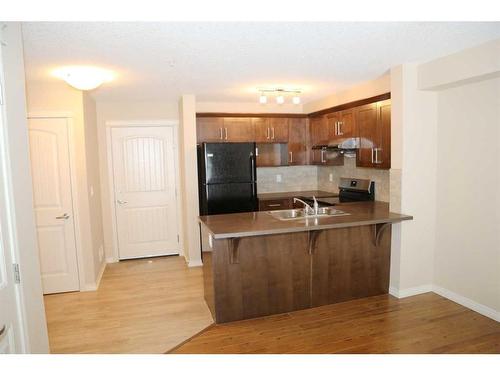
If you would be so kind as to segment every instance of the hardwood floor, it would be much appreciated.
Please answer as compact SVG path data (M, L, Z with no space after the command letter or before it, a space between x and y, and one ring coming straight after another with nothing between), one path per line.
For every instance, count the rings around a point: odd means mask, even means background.
M429 293L403 299L398 299L388 295L378 296L289 313L213 326L171 351L171 353L500 353L500 323L483 316L433 293Z
M59 294L45 296L45 302L51 353L162 353L177 345L213 323L210 313L203 299L202 267L188 268L181 257L156 258L126 261L107 265L99 290L94 292L83 292Z

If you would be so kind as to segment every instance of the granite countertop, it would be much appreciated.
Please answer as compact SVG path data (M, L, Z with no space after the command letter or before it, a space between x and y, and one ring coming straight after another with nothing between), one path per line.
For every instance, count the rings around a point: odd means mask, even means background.
M293 220L280 220L273 217L266 211L258 212L239 213L204 216L199 217L200 223L205 226L212 235L214 239L220 239L274 234L298 232L349 227L356 226L399 222L405 220L413 220L412 216L389 212L389 207L388 203L382 202L357 202L353 203L343 203L334 207L350 214L346 216L311 218L304 218Z
M317 198L338 197L338 193L335 193L318 190L309 190L307 191L290 191L286 192L264 193L257 193L258 199L273 199L301 197L310 198L314 196Z

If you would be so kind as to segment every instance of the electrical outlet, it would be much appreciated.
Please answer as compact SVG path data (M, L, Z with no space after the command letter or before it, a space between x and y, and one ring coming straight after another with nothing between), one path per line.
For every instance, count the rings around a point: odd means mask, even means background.
M282 176L281 174L277 174L276 177L276 182L282 182Z
M333 175L331 172L329 175L329 181L332 182L333 182Z

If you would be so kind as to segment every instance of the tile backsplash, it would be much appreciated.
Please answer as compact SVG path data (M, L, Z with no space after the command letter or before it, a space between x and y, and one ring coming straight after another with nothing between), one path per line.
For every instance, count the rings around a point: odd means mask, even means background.
M318 166L290 166L288 167L265 167L257 168L257 189L258 193L266 193L292 191L313 190L317 190L318 186Z
M389 170L366 168L356 168L356 158L345 158L343 166L326 166L318 167L318 189L331 192L338 192L338 187L341 177L349 177L365 179L372 179L375 183L375 199L379 201L390 202L390 174ZM332 181L330 181L330 174L332 174Z
M345 158L344 166L301 166L279 167L265 167L257 168L257 187L258 193L267 193L291 191L314 190L320 190L332 192L338 192L338 187L341 177L349 177L369 179L375 181L375 188L376 200L386 202L390 202L390 171L386 170L366 168L357 168L355 158ZM330 173L332 176L332 181L330 181Z

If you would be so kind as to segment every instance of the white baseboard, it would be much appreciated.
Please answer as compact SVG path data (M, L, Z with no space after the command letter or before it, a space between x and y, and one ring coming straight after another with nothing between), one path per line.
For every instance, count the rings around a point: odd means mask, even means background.
M196 260L190 260L188 263L188 267L198 267L203 266L203 264L201 260L202 259L198 259Z
M414 287L400 290L394 287L390 286L389 289L389 294L390 294L398 298L404 298L420 294L431 292L433 291L433 286L431 285L422 285L420 286Z
M497 311L489 307L472 300L468 298L446 289L438 286L433 286L433 292L440 295L445 298L457 303L470 309L478 313L494 320L500 323L500 311Z
M500 322L500 312L456 293L441 287L434 285L424 285L400 290L391 286L389 288L389 294L390 294L397 298L404 298L424 293L433 292L441 296L459 304L496 321Z
M109 257L107 258L106 259L106 263L115 263L119 262L119 260L113 257Z

